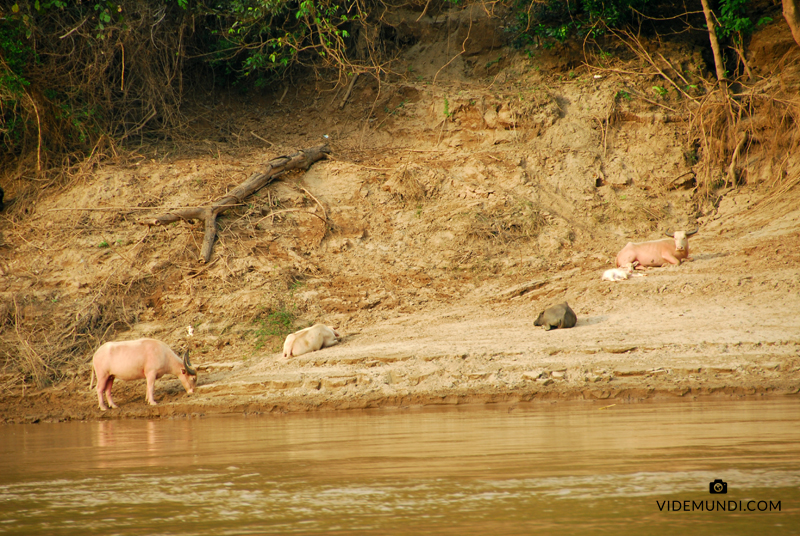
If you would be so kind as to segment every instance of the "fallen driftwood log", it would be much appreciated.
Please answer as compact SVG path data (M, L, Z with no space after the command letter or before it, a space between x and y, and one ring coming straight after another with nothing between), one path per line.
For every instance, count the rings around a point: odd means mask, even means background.
M209 261L216 236L216 217L229 208L241 204L246 198L271 182L286 171L299 168L307 169L315 162L325 157L331 151L326 144L298 151L290 156L280 156L269 161L264 171L255 173L243 183L209 206L189 208L168 212L153 219L140 222L145 225L165 225L180 220L190 221L201 218L205 223L205 232L201 254L204 264Z

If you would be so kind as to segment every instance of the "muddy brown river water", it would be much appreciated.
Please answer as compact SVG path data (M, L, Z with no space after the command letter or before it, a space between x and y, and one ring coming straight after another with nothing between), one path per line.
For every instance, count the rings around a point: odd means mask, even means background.
M196 418L185 420L81 422L0 426L0 534L61 535L416 534L770 534L800 534L800 400L794 397L774 400L620 404L606 407L598 403L567 403L437 409L410 409L249 417ZM717 478L727 484L727 493L710 494L709 485Z

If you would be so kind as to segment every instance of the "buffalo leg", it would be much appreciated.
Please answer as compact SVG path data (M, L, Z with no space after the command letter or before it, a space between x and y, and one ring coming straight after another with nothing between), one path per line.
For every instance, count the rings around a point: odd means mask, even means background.
M152 372L147 374L147 401L149 405L158 405L154 398L154 388L156 377L156 373Z
M101 411L106 411L108 408L103 398L104 394L105 387L110 378L99 375L97 375L97 381L98 381L96 389L98 398L99 407Z
M104 390L106 398L110 407L115 409L119 407L114 403L112 397L111 392L115 377L113 375L109 376L105 385L105 389Z

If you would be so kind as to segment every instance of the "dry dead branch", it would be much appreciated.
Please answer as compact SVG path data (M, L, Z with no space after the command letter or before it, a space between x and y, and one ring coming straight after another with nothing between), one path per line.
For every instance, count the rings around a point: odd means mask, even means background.
M358 77L359 77L360 73L354 73L340 104L339 105L340 110L344 108L348 100L354 86Z
M748 139L747 132L742 133L739 141L733 153L727 175L727 179L730 184L734 186L737 182L736 177L736 165L739 159L741 151Z
M325 157L330 151L326 144L298 151L290 156L280 156L269 161L263 171L254 174L244 182L220 199L208 206L183 209L166 213L141 223L145 225L165 225L180 220L192 220L199 219L205 221L205 234L201 252L202 262L207 263L210 259L216 235L216 217L232 206L236 206L242 203L246 198L271 182L286 171L301 168L307 169L315 162Z

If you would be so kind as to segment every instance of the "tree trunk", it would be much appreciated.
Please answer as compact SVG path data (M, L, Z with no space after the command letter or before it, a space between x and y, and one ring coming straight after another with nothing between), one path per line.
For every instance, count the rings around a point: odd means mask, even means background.
M330 151L327 145L322 145L299 151L289 156L283 156L272 159L263 172L258 172L210 206L190 208L178 210L161 215L152 220L141 222L147 225L165 225L180 220L187 220L202 219L205 223L205 234L201 254L203 262L207 263L211 255L216 235L216 219L218 215L233 206L241 204L244 199L269 183L287 170L299 168L307 169L315 162L325 157Z
M710 43L712 48L715 64L717 78L724 89L726 86L726 81L724 65L718 39L716 34L713 14L710 8L707 0L701 0L701 2L708 28Z
M783 14L795 41L800 47L800 0L783 0L782 4L783 6Z

